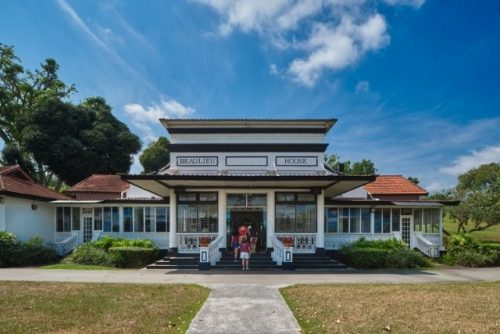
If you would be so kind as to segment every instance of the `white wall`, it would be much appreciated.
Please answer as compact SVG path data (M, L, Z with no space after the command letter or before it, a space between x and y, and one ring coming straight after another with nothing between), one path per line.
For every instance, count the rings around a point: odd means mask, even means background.
M54 214L54 210L52 205L46 202L10 197L5 197L4 203L5 209L5 216L6 230L15 234L19 237L20 240L27 240L33 237L39 237L43 238L45 242L53 242L55 237ZM32 210L32 204L38 205L36 210Z
M160 198L160 197L154 194L140 188L134 185L130 184L130 186L128 190L127 191L127 198Z
M362 187L359 187L352 190L337 196L339 198L362 198L366 199L367 198L367 194L366 190Z

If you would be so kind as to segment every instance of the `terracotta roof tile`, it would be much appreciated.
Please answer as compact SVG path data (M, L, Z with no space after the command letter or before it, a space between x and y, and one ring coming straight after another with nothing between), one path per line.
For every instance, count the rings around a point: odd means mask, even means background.
M52 200L60 199L59 200L69 199L69 197L44 187L41 185L35 182L28 176L25 173L19 166L2 166L0 169L0 193L9 193Z
M373 195L400 195L404 194L411 195L426 195L429 193L424 189L422 188L400 175L381 175L376 177L376 180L368 184L364 185L364 189L369 193Z
M80 192L97 192L116 193L120 193L129 189L129 184L121 179L120 175L110 175L94 174L70 188L68 191L69 193Z

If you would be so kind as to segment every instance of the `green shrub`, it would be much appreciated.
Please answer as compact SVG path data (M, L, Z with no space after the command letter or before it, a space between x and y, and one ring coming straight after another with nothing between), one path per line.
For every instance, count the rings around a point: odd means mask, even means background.
M92 245L103 250L108 251L112 247L131 247L152 248L150 249L156 248L155 244L151 240L141 239L131 239L117 238L105 236L100 239L93 242L92 241Z
M114 266L116 259L104 250L96 247L91 243L84 243L76 248L69 256L64 259L64 262L69 263L82 264L91 265Z
M122 267L135 268L142 267L149 264L155 260L158 255L158 250L155 248L129 247L111 247L109 250L109 254L113 256L115 261L116 266Z
M391 268L412 268L427 267L431 265L429 260L425 258L422 254L410 249L402 242L396 239L368 241L362 237L354 243L344 246L340 252L340 256L342 260L351 266L362 269Z
M51 247L45 246L42 238L33 238L25 242L19 241L14 234L4 231L0 231L0 267L9 267L22 266L46 264L54 262L57 258L55 252Z
M469 234L458 234L450 237L448 244L447 253L443 258L443 262L446 264L455 266L478 267L491 266L489 265L500 264L500 247L497 248L496 244L481 244L470 236Z

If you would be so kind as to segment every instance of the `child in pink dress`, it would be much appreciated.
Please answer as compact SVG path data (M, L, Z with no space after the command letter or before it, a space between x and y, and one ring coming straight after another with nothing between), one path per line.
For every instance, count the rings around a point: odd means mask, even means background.
M242 242L240 245L240 255L242 262L242 270L248 270L249 268L250 249L250 245L246 237L244 237L242 238Z

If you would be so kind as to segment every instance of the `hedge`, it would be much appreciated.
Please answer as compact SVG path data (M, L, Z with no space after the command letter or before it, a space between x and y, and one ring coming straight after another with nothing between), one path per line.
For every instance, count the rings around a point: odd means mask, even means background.
M131 239L117 238L105 236L100 239L92 242L92 246L108 251L112 247L133 247L148 248L152 248L150 249L156 248L155 244L150 240L144 239Z
M468 234L458 234L450 237L448 244L447 254L443 258L443 262L446 264L455 266L478 267L482 267L494 265L500 265L500 247L496 244L493 243L481 244Z
M4 231L0 231L0 267L8 267L25 266L46 264L55 262L57 258L55 251L51 247L44 245L43 239L36 237L25 242L21 241L12 233Z
M429 261L421 254L408 248L405 244L398 240L394 239L387 240L369 241L362 238L357 241L343 247L340 253L341 259L349 265L356 268L365 269L396 268L412 268L427 267L431 265Z
M116 266L120 267L124 267L135 268L142 267L149 264L155 260L158 255L158 250L153 248L129 247L110 247L109 250L109 254L117 261Z

